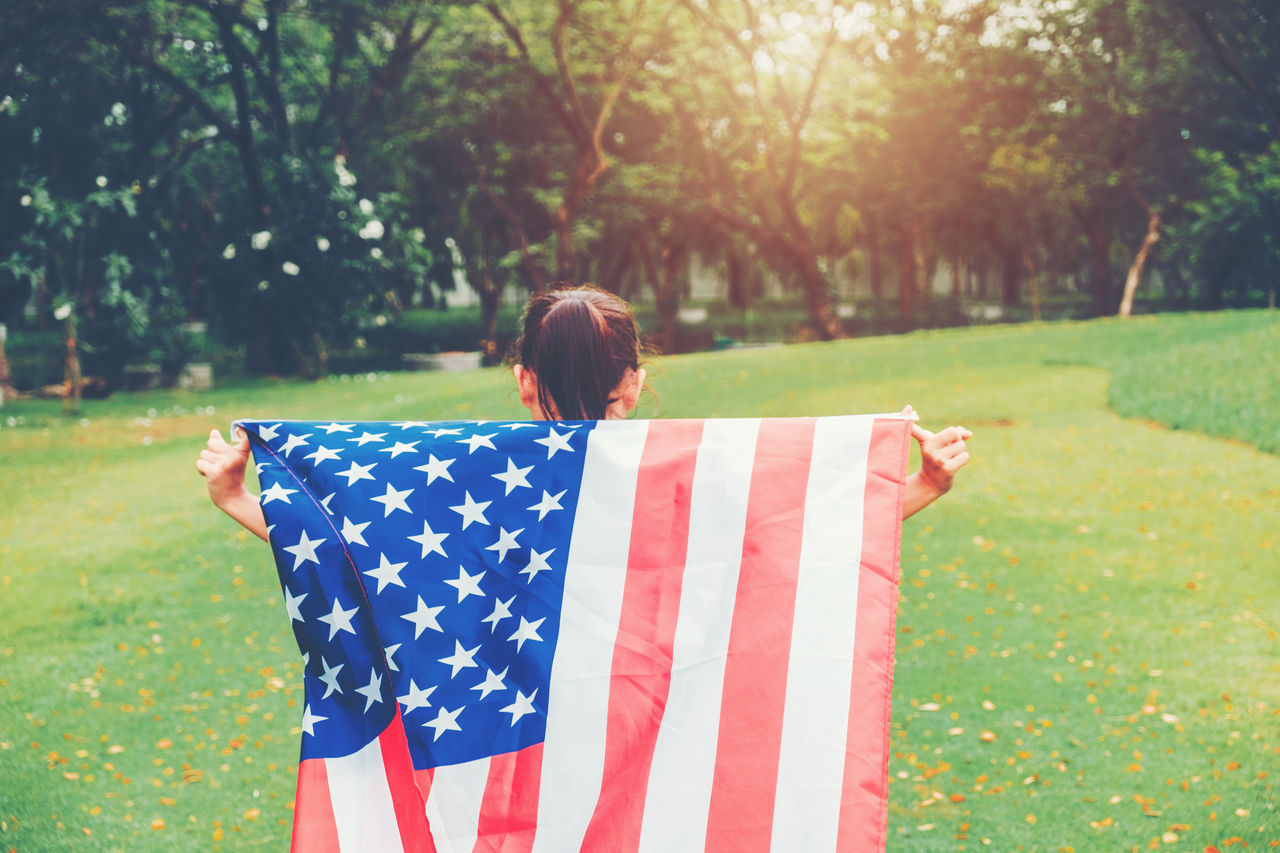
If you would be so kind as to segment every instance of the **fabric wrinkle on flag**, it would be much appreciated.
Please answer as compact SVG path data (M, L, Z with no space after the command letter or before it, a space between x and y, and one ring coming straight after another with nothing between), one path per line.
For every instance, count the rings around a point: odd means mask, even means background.
M304 659L302 733L294 849L540 850L876 850L884 847L893 630L909 421L886 415L816 418L579 422L240 422L251 439L287 614Z

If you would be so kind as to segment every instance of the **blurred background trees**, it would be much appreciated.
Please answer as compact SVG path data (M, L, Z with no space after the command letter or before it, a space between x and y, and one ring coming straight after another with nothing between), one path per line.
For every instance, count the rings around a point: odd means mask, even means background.
M635 300L665 350L711 344L681 325L682 306L722 320L720 335L751 338L761 315L793 318L786 336L823 338L994 318L1036 318L1274 304L1280 254L1280 9L1260 0L1023 0L886 0L840 4L829 0L332 0L12 1L6 7L0 41L0 322L10 325L9 359L0 348L0 385L50 382L26 355L62 351L73 327L88 370L118 386L129 363L152 362L167 373L216 351L255 372L318 374L373 362L377 348L478 348L497 359L510 336L511 312L527 292L558 281L595 281ZM479 319L461 332L423 318L460 301L474 303Z

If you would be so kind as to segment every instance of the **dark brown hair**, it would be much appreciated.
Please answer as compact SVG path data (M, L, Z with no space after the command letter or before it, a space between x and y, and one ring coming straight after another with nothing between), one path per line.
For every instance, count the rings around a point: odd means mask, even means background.
M539 402L544 412L565 420L603 420L612 394L628 371L638 369L641 349L640 339L631 309L624 300L606 291L588 285L539 292L530 298L522 318L522 336L516 344L519 362L537 378Z

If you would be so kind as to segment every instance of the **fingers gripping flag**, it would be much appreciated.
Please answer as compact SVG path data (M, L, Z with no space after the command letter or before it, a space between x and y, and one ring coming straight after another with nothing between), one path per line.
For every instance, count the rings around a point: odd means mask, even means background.
M910 422L895 415L809 419L564 422L336 423L247 421L286 609L303 655L305 700L293 846L298 850L548 851L883 850L887 815L887 756L900 533Z

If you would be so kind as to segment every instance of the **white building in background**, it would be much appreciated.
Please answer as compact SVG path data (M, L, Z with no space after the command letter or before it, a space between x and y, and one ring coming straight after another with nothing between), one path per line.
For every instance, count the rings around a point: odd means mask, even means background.
M696 255L690 262L689 277L690 286L689 297L690 301L719 301L728 299L728 277L725 261L708 262ZM865 260L859 259L857 270L851 274L849 261L837 262L833 276L837 301L846 302L871 298L872 290ZM760 274L765 298L779 298L796 292L794 288L788 289L781 278L773 270L767 269ZM951 290L951 268L944 262L939 262L931 284L931 291L936 294L948 294ZM891 297L897 293L897 268L887 265L883 273L885 297Z

